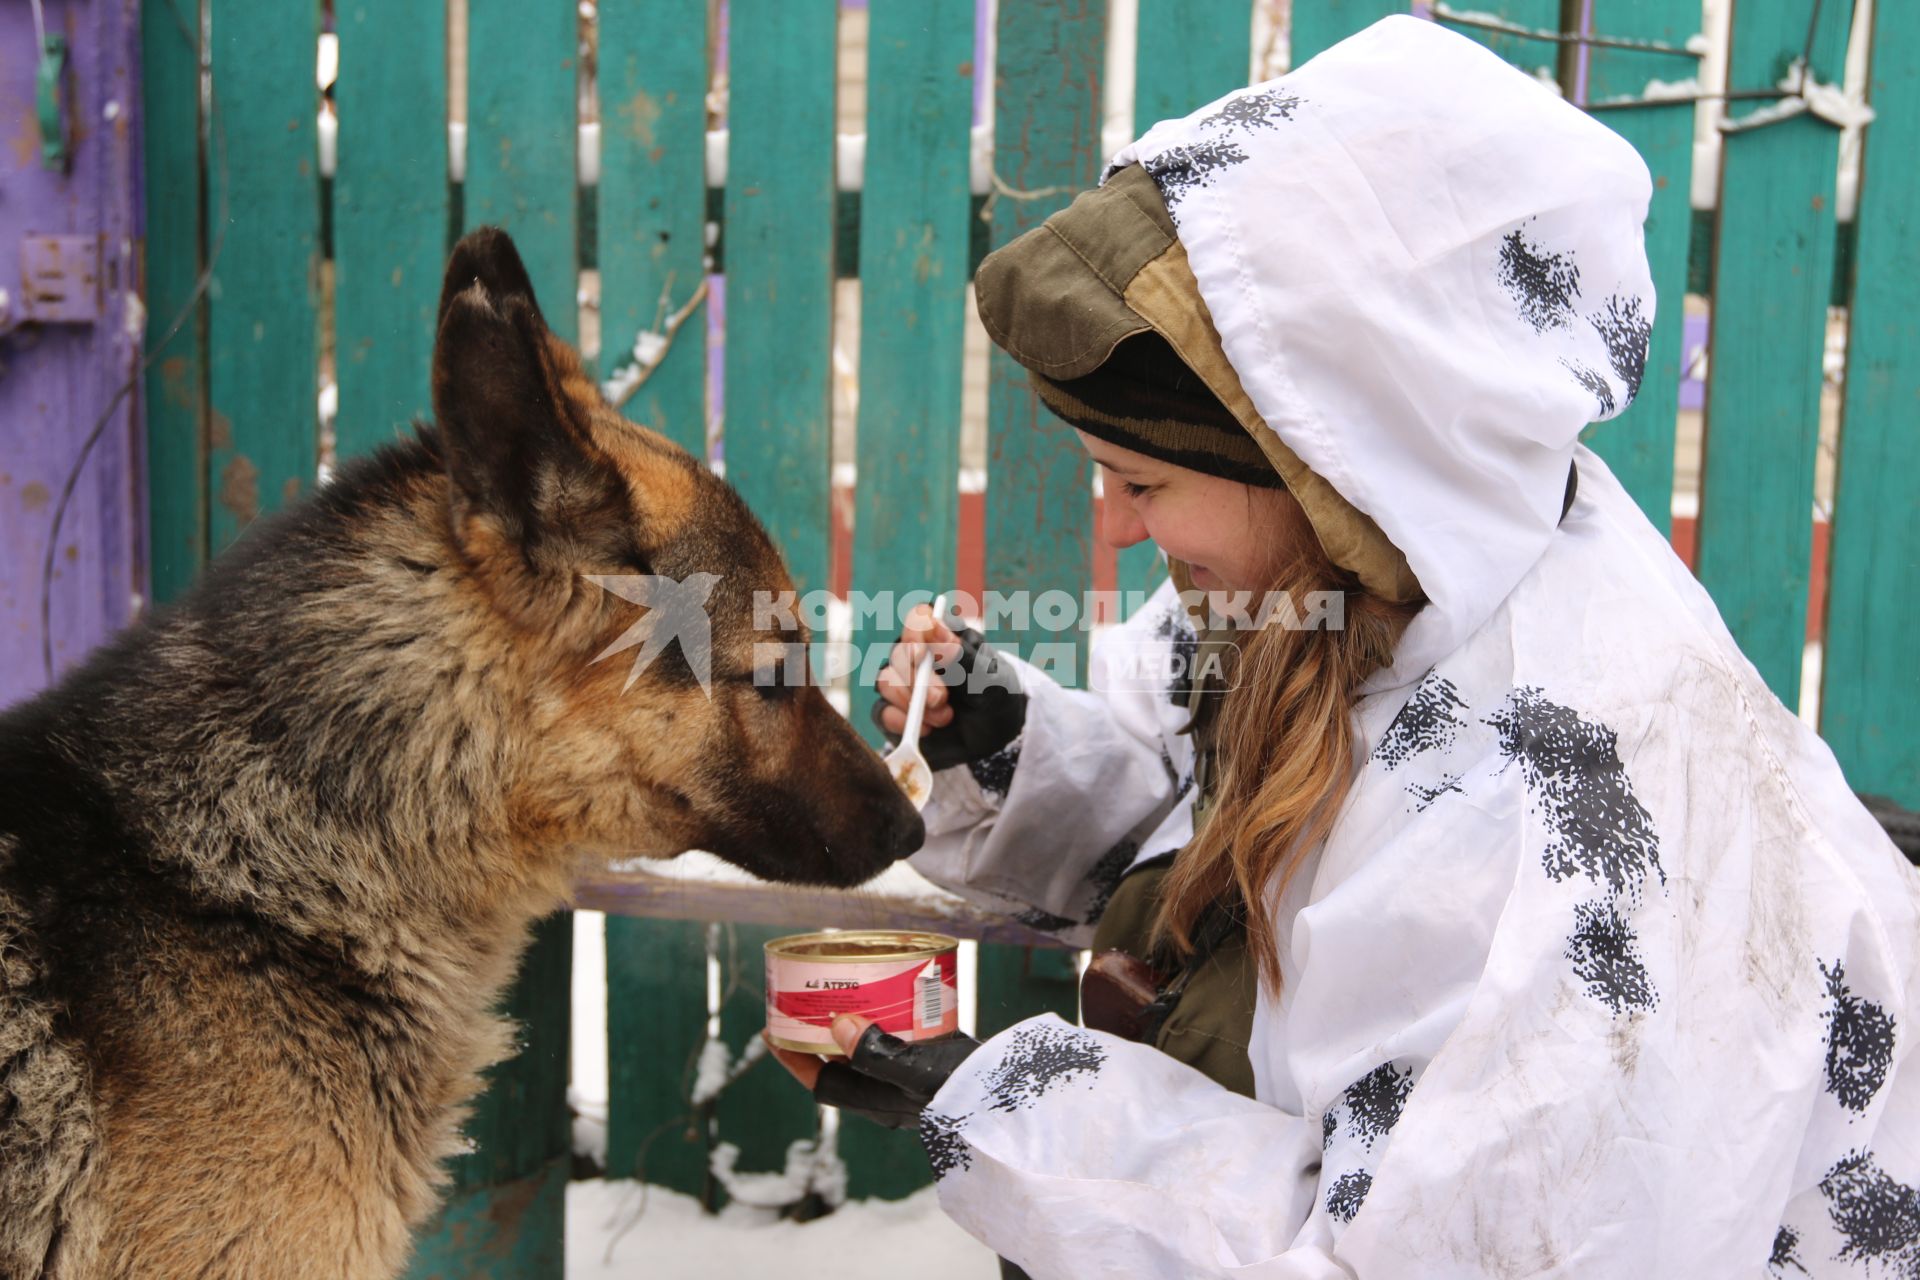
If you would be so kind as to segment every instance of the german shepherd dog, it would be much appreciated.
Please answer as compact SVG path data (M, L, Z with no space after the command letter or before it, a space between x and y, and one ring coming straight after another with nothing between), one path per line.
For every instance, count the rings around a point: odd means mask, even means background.
M756 678L756 640L791 646L806 636L756 634L752 593L793 589L775 546L735 493L682 449L618 416L543 322L524 267L506 234L484 229L455 247L442 293L432 376L435 424L352 465L308 499L252 527L185 598L126 631L55 688L0 716L0 1277L30 1278L392 1277L405 1263L411 1230L430 1214L480 1069L508 1055L508 1029L491 1013L536 919L562 905L585 859L705 848L771 880L852 886L919 846L924 828L879 761L812 684ZM627 686L632 662L594 660L643 614L583 574L713 575L709 680L672 644Z

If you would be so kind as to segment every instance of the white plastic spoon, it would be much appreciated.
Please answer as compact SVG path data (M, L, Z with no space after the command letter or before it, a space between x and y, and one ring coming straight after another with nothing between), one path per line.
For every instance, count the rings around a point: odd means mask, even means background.
M934 661L932 647L930 643L916 667L904 730L899 744L883 759L889 772L917 810L923 809L931 795L932 771L918 747L927 693L931 683ZM946 595L942 592L933 602L933 615L936 622L944 621Z

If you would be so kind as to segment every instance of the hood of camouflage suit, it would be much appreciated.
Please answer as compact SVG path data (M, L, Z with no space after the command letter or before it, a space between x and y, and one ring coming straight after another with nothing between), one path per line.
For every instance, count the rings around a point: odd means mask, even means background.
M1107 180L1139 164L1158 186L1222 349L1261 424L1400 551L1428 602L1368 691L1396 687L1418 677L1485 622L1545 550L1561 517L1569 468L1583 427L1624 410L1641 383L1655 303L1641 231L1652 187L1645 164L1627 141L1473 41L1416 18L1388 18L1287 74L1155 127L1112 159Z

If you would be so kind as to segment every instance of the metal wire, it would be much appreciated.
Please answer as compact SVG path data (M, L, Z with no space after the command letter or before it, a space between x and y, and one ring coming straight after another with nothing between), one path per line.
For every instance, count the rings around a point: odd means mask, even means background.
M185 302L127 379L120 385L91 429L66 476L52 516L42 574L39 608L44 673L50 684L53 679L51 604L53 571L60 530L77 483L91 453L120 406L191 316L208 290L223 246L229 219L228 188L224 133L206 60L207 54L179 11L175 0L169 0L168 7L182 36L196 52L207 95L208 133L214 144L219 209L218 228L206 262ZM41 0L33 0L37 19Z
M1435 4L1432 9L1433 18L1446 24L1493 31L1512 36L1549 42L1599 48L1607 48L1672 55L1697 59L1704 57L1703 53L1686 47L1674 46L1655 41L1598 36L1580 32L1563 32L1532 28L1490 17L1458 12L1443 4Z
M1811 0L1809 21L1798 61L1799 77L1793 89L1741 90L1655 98L1633 98L1596 102L1584 102L1579 105L1588 112L1660 108L1714 101L1730 102L1749 101L1779 102L1796 98L1809 100L1808 85L1813 82L1812 55L1817 38L1819 18L1825 0ZM1726 118L1724 114L1718 126L1722 132L1739 132L1740 122ZM1598 39L1581 39L1580 43L1603 47L1620 47L1619 43ZM1506 30L1504 25L1460 20L1462 24ZM1856 0L1851 10L1852 23L1858 22L1860 0ZM1524 34L1524 29L1517 29L1511 34Z

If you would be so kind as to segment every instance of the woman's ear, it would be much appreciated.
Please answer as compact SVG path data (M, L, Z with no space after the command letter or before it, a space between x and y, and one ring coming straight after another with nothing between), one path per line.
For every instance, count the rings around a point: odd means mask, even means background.
M550 339L522 263L508 235L490 227L465 236L452 252L443 287L432 372L433 401L451 485L450 522L456 539L475 563L500 560L494 582L513 582L513 610L532 607L551 594L564 601L574 573L589 567L588 549L626 534L632 523L619 477L593 446L583 412L568 399L550 353Z

